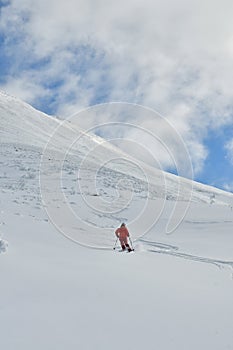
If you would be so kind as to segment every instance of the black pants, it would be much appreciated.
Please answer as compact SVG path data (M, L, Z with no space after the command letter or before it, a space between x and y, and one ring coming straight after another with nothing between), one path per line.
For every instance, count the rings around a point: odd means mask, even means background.
M125 250L127 248L130 253L131 249L128 243L123 243L121 244L122 250Z

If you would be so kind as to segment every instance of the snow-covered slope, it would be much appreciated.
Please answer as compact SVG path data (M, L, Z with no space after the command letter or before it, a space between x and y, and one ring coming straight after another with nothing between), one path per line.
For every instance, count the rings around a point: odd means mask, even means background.
M75 124L68 121L64 123L37 111L20 100L0 93L0 139L1 143L0 160L0 312L1 346L2 350L99 349L149 349L158 348L162 350L195 349L225 350L232 349L232 295L233 241L232 226L233 222L232 195L217 189L164 173L132 159L100 138L84 132ZM122 221L127 221L135 249L134 254L119 253L111 248L115 245L114 229ZM165 234L168 221L177 228L171 235ZM72 241L103 249L87 249ZM189 209L190 190L194 186ZM64 234L59 235L56 228Z
M38 147L39 152L45 148L46 144L54 149L63 153L67 151L69 155L73 155L75 162L88 158L87 161L99 164L106 162L105 168L119 172L129 176L133 176L137 179L146 181L142 173L134 166L131 168L128 162L123 159L132 160L132 159L114 146L99 137L92 134L88 134L83 131L72 121L62 122L54 117L49 116L36 110L29 105L16 98L0 92L0 136L1 144L17 145L21 147L29 147L34 149ZM181 185L181 190L179 194L179 199L186 200L190 200L190 188L193 188L191 201L211 203L210 202L228 203L232 195L228 193L212 187L194 182L157 170L137 161L137 163L146 171L147 179L152 186L149 195L159 198L164 198L165 194L168 199L174 199L178 197L177 188L179 181ZM64 151L64 145L70 148ZM115 161L107 163L107 159ZM166 188L164 188L164 181L166 181ZM70 143L72 139L74 144Z
M11 96L1 93L0 100L1 176L2 187L12 190L19 189L35 195L39 204L41 192L45 207L51 219L63 233L67 233L69 237L82 243L103 246L111 245L110 230L122 221L126 221L131 224L137 238L149 230L158 219L168 202L172 201L171 213L167 229L170 233L178 226L187 210L190 202L223 204L230 205L233 196L226 192L160 171L130 157L114 146L97 136L87 133L80 129L74 120L61 121L37 111L27 104ZM149 212L152 214L150 220L144 216ZM68 226L64 227L64 221L69 222ZM79 238L82 229L83 237ZM77 217L81 220L77 224ZM77 234L77 225L79 229Z

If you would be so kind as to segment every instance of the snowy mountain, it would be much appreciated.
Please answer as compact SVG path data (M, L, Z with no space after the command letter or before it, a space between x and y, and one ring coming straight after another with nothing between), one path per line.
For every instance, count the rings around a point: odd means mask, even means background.
M126 221L131 224L137 238L146 233L159 217L165 206L171 206L171 217L167 228L169 232L178 226L187 210L190 202L227 205L231 203L233 196L226 192L160 171L132 158L114 146L99 137L81 130L74 120L61 121L37 111L27 104L13 97L1 93L0 98L0 131L2 155L1 180L3 187L11 190L13 181L13 190L20 189L33 195L39 203L40 191L51 220L56 223L61 232L68 231L69 237L82 243L102 247L112 245L112 238L110 234L113 228L121 222ZM143 212L151 212L153 219L144 218ZM69 223L69 228L64 228L64 215ZM62 181L50 181L55 176ZM84 233L80 240L80 230ZM102 232L95 233L100 227ZM56 186L60 186L62 190L58 190ZM77 224L77 216L81 218ZM68 207L64 205L68 201Z
M61 121L38 111L14 97L0 92L0 194L1 213L0 222L0 266L1 284L0 313L1 345L3 350L24 349L127 349L157 348L164 349L232 349L232 282L233 256L232 252L233 194L160 171L134 159L103 139L81 129L75 120ZM129 228L135 253L120 254L112 249L116 241L114 230L124 220ZM82 245L99 249L85 249Z

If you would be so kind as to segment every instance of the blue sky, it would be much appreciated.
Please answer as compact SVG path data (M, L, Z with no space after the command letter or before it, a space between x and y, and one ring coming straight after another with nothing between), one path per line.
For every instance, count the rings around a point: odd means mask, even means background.
M194 178L198 181L233 191L233 26L232 22L233 4L226 0L187 1L181 0L148 0L144 1L120 0L116 4L102 0L71 0L67 3L63 0L40 1L32 0L1 1L0 24L0 89L21 98L40 110L64 118L86 107L105 102L120 101L139 104L154 109L167 118L183 139L190 153L194 169ZM159 161L163 162L162 155L156 149L151 149ZM145 116L141 116L136 123L146 125ZM164 169L172 168L167 164Z
M228 184L231 182L232 176L232 166L229 160L228 153L225 147L226 141L231 139L233 134L233 126L229 127L223 128L219 131L210 132L204 141L209 153L205 161L205 165L201 174L197 176L197 180L204 183L213 185L216 187L224 188Z

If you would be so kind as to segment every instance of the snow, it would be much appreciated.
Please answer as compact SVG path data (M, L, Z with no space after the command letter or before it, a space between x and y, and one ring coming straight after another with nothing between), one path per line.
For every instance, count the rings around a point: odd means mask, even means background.
M6 252L8 247L8 242L2 239L0 239L0 254L2 252Z
M233 349L232 302L233 270L232 195L214 188L196 183L154 170L140 163L141 169L146 170L149 180L149 188L139 168L134 164L128 169L127 156L99 138L85 133L77 126L63 125L55 118L44 115L21 101L0 93L0 136L1 140L0 163L0 224L0 314L1 350L52 349L152 349L199 349L222 350ZM115 242L114 229L122 220L127 222L135 249L133 253L120 253L112 249ZM177 196L177 181L180 181L181 193L177 214L180 223L174 231L167 233L167 224L172 215ZM74 127L80 137L65 158L62 151L73 134ZM193 188L192 200L186 214L182 219L182 211L186 206L191 184ZM59 169L62 162L62 193L56 192ZM164 176L169 186L164 186ZM105 163L114 158L114 162Z

